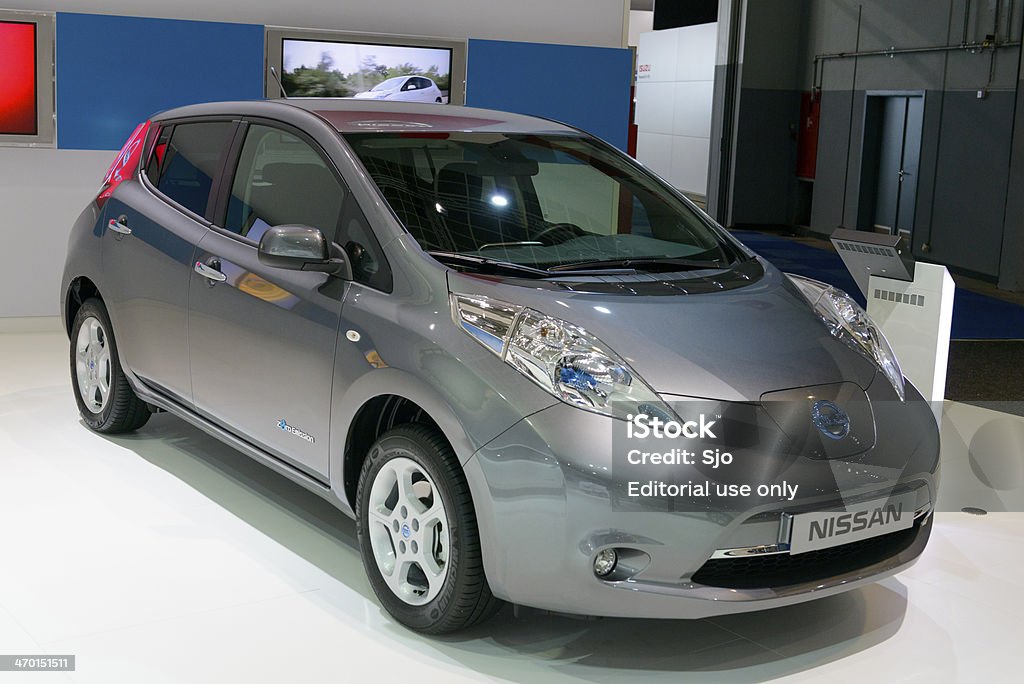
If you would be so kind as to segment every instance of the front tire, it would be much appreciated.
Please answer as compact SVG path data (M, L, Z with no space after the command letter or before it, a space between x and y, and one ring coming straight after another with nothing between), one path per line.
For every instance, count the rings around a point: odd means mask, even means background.
M405 425L386 432L374 443L362 467L357 492L357 529L364 567L374 592L384 607L397 621L416 631L437 634L462 630L492 615L503 603L492 595L485 578L475 513L464 473L448 441L435 430L423 425Z
M73 321L71 330L70 365L72 386L81 417L90 429L100 433L113 434L131 431L143 426L149 419L151 412L146 404L138 398L128 383L120 364L109 315L101 299L91 298L83 303Z

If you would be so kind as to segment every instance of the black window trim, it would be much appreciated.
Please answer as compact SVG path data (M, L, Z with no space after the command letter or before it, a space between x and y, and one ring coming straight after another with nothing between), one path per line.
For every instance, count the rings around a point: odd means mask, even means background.
M212 206L208 208L210 217L209 228L220 234L234 239L244 244L252 246L259 246L254 241L246 237L228 230L222 226L226 218L227 209L241 151L250 123L244 119L238 119L236 123L232 139L229 144L219 172L217 185L211 193Z
M146 163L140 163L139 176L143 186L154 196L186 216L207 227L211 227L213 223L210 218L213 207L214 198L219 193L219 189L222 179L217 177L211 179L211 189L204 215L201 216L177 202L157 188L146 172L149 158L155 148L156 137L154 137L152 149L144 150L143 158ZM198 123L205 123L226 122L234 125L228 134L228 142L221 154L221 158L217 166L219 174L223 174L225 160L237 131L239 120L238 116L228 115L208 115L210 116L186 117L156 121L154 123L160 126L161 133L165 130L170 129L169 140L173 140L174 130L177 126Z
M160 121L152 121L144 143L142 153L137 171L140 176L146 176L145 171L148 167L158 141L164 130L169 127Z

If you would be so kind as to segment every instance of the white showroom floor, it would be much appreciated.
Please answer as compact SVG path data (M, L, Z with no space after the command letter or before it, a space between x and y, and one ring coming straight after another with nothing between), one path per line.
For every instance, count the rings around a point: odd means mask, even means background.
M75 654L75 673L0 673L0 682L282 682L515 681L519 682L818 681L1019 682L1024 629L1024 513L1000 512L977 517L959 512L939 513L929 549L914 569L865 589L787 609L703 621L583 620L509 608L470 634L444 638L418 637L390 621L373 598L355 547L353 524L327 504L173 417L160 414L135 436L108 439L90 432L79 422L66 375L66 338L51 334L0 334L0 654ZM1024 510L1019 504L1020 449L1002 467L994 498L977 503L993 510ZM945 481L984 467L984 459L946 453ZM971 407L947 406L947 421L960 424L960 433L991 418ZM973 440L946 440L961 452ZM971 489L950 493L970 504Z

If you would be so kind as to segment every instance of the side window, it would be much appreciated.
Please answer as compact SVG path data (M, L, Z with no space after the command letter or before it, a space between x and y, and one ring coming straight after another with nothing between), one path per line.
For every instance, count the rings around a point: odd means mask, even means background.
M353 274L356 280L382 291L391 292L393 285L392 274L379 243L373 233L365 216L354 199L350 197L344 209L341 231L343 236L339 242L344 248L352 264Z
M347 192L319 154L301 138L280 129L256 124L249 126L234 177L224 228L257 242L268 228L276 225L299 224L320 229L329 240L335 240L341 215L341 208Z
M199 122L174 125L168 140L163 132L158 140L146 174L162 194L199 216L205 216L214 177L218 174L221 157L234 126L233 122Z
M392 277L380 246L356 202L322 156L306 141L284 130L260 124L251 124L247 131L232 184L224 225L225 229L257 242L266 230L277 225L304 225L320 229L327 238L345 248L352 264L354 277L358 281L384 291L391 291Z
M650 237L654 237L653 227L645 205L638 196L632 195L632 210L630 216L628 217L632 227L632 234ZM624 188L620 192L627 192ZM620 212L620 220L623 218Z

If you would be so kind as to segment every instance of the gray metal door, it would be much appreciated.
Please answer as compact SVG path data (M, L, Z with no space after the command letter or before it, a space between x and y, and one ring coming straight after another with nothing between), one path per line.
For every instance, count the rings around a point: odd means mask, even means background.
M912 231L916 205L916 196L923 116L923 96L886 96L884 100L881 123L874 222L875 228L891 233L901 232L909 235Z
M107 205L102 263L109 279L104 294L110 307L119 353L140 379L186 406L193 401L188 356L187 296L195 248L207 232L205 221L213 180L235 126L231 121L208 121L163 128L156 143L162 154L154 154L144 174L157 194L140 182L123 183Z
M189 293L188 343L196 408L247 441L314 476L325 477L328 471L330 415L336 344L347 283L325 274L278 269L260 264L255 245L210 230L196 251Z
M352 284L327 274L277 268L260 263L257 246L261 235L273 225L299 224L317 228L336 241L350 194L320 150L298 130L267 123L243 123L237 141L237 159L229 160L234 172L227 174L228 190L215 213L217 227L210 230L196 248L188 300L188 341L195 408L254 445L314 477L327 480L330 450L329 435L336 362L353 369L365 368L367 362L353 344L337 349L343 302Z
M899 198L896 222L897 230L909 236L912 232L914 224L923 121L924 97L906 97L907 105L903 139L903 155L899 187Z
M103 258L108 280L104 293L113 321L117 345L122 358L142 380L185 405L190 405L192 398L188 361L187 332L187 296L194 249L207 230L200 222L156 198L138 183L123 183L107 205L103 251Z

